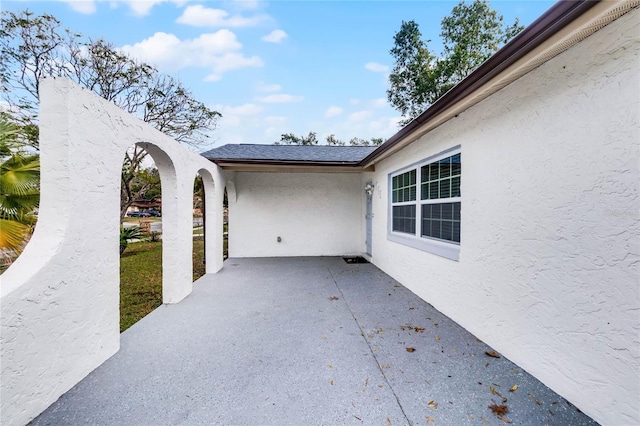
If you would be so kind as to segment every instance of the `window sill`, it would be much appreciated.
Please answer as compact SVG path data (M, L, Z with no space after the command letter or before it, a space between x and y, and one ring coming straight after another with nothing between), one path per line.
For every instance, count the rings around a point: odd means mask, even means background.
M452 260L459 261L460 245L435 240L426 238L421 238L414 236L394 232L390 232L386 235L388 240L394 242L414 248Z

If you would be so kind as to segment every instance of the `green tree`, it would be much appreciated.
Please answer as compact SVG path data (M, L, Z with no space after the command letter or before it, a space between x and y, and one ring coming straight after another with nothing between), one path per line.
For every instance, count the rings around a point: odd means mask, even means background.
M314 145L318 145L319 143L316 132L309 132L308 136L297 136L293 133L281 134L281 140L274 143L276 145L304 145L309 146ZM349 141L349 145L354 146L378 146L384 142L383 138L373 138L369 140L354 137ZM326 137L326 145L331 146L346 146L345 142L336 138L334 134L332 134Z
M0 119L0 247L3 255L9 252L16 256L20 253L31 235L36 219L35 213L39 203L39 176L40 164L38 155L25 150L24 136L19 125L9 120L7 114L1 114Z
M488 0L474 0L468 3L463 0L441 22L441 37L444 48L441 54L437 55L432 54L428 47L429 41L423 41L417 23L413 21L403 22L399 31L394 35L394 46L390 52L396 62L389 78L390 86L387 92L388 100L406 119L399 124L404 125L422 113L425 109L468 75L493 54L504 44L520 32L523 28L517 19L510 26L504 23L504 17L490 7Z
M388 100L403 116L413 118L420 114L426 106L434 102L439 96L437 80L437 72L435 68L436 58L429 50L426 43L422 39L422 35L416 22L412 21L407 22L403 21L400 30L394 35L394 46L390 52L396 61L389 79L390 87L387 91Z
M330 146L344 146L345 144L345 142L336 138L334 134L332 134L326 137L326 144Z
M276 145L308 145L306 146L314 145L318 145L317 134L314 132L309 132L308 136L300 135L302 136L297 136L292 133L282 134L280 141L273 143Z
M144 151L138 150L125 157L123 166L121 179L122 183L121 188L121 204L120 219L123 219L128 209L134 201L152 201L161 197L161 184L159 172L156 167L142 168L141 163L135 160L131 164L128 158L135 158L134 156Z

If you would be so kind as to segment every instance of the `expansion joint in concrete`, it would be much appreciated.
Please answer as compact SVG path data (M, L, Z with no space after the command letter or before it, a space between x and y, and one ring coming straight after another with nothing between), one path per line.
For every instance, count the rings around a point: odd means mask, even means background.
M398 406L407 422L407 424L411 426L413 424L407 415L401 403L399 398L390 382L381 365L380 361L376 355L362 327L348 303L337 281L330 268L327 268L330 275L337 289L341 296L341 298L348 310L360 332L361 337L363 338L375 362L377 367L395 399Z

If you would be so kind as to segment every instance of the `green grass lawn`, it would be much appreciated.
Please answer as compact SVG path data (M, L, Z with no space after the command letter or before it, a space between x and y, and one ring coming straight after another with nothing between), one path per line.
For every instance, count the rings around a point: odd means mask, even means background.
M120 332L125 330L162 304L162 242L142 242L140 243L131 243L121 257L120 266ZM202 262L205 242L201 239L194 239L193 262L193 281L205 274L205 266Z

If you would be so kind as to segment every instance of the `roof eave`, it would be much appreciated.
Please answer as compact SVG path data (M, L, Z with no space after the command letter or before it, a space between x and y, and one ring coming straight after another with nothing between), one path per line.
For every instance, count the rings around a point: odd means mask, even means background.
M224 169L243 171L282 170L319 171L317 170L358 172L365 171L374 171L373 166L364 167L359 161L349 162L323 161L301 160L283 160L261 159L224 159L220 158L212 159L208 159Z

